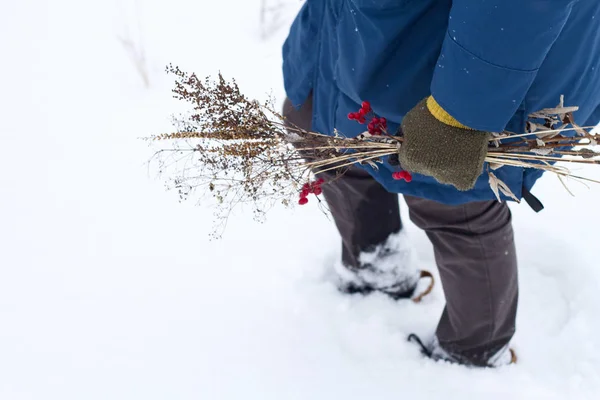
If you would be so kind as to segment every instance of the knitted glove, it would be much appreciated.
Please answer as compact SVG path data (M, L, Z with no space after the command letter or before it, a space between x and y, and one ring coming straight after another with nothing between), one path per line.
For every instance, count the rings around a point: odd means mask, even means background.
M410 172L418 173L434 177L439 183L452 185L463 192L473 188L477 179L482 172L485 157L486 157L490 133L471 129L463 125L450 116L431 96L423 100L407 113L402 122L401 128L404 136L404 141L399 153L399 157L402 168Z

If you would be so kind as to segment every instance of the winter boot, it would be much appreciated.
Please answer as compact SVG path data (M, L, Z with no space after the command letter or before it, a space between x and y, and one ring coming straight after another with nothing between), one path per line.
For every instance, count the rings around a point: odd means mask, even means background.
M385 242L368 251L362 251L358 257L359 267L349 267L340 262L335 267L338 279L338 287L342 292L350 294L368 294L374 291L379 291L396 300L411 298L417 302L432 291L434 283L433 275L427 271L421 271L416 268L417 263L405 233L400 232L391 235ZM424 278L429 278L430 284L424 291L414 296L419 281Z
M426 295L430 294L434 286L434 278L430 271L423 270L419 272L417 279L411 278L406 281L399 282L392 286L378 287L358 279L348 280L340 280L338 284L338 289L342 292L348 294L357 294L366 295L376 291L383 293L395 300L406 299L411 299L418 304ZM429 286L416 295L417 284L422 278L430 278ZM345 274L353 273L357 275L355 278L361 275L349 270ZM338 268L346 268L343 265Z
M452 355L442 348L436 336L427 347L416 334L410 334L407 339L410 342L416 343L420 348L421 352L423 355L436 361L444 361L474 367L485 367L492 368L504 366L517 363L517 356L515 351L507 345L503 347L488 358L484 362L471 360L463 356ZM477 360L481 360L483 358L478 356Z

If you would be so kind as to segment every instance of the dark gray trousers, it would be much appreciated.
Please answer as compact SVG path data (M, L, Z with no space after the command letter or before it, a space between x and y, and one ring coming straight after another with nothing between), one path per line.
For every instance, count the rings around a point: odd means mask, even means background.
M474 202L457 206L451 206L421 198L405 196L411 221L426 232L432 244L444 291L446 302L436 333L440 346L454 358L466 364L485 365L492 356L508 344L514 334L518 296L517 264L510 210L506 204L495 201ZM359 168L353 167L344 170L344 175L323 186L323 193L342 239L342 253L343 263L350 268L360 268L358 257L360 252L369 250L385 241L390 235L401 230L398 195L388 192L365 171ZM312 97L299 109L295 109L287 99L284 106L284 115L288 122L306 130L311 130L312 112Z

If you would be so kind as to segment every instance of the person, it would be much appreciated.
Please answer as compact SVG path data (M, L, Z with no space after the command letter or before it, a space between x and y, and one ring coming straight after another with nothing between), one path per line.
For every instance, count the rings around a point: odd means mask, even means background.
M323 193L342 238L342 276L351 283L350 292L380 290L397 298L410 296L417 280L411 267L400 265L407 262L405 239L399 214L398 194L404 194L411 220L429 235L447 302L433 338L423 346L424 355L472 366L497 366L516 361L508 345L514 335L518 296L517 260L511 217L504 195L499 203L490 188L484 159L491 132L509 131L523 134L529 113L557 105L562 94L566 104L580 106L574 117L579 124L592 125L600 121L600 2L593 0L306 0L293 23L283 49L283 74L287 97L283 113L290 123L330 135L336 130L352 138L366 129L346 116L367 100L376 114L387 119L390 132L401 126L404 142L398 156L402 169L412 172L412 181L396 180L391 176L399 167L387 161L377 169L365 164L345 169L342 176L323 186ZM536 209L542 206L530 192L541 171L504 166L494 172L519 199L524 198Z

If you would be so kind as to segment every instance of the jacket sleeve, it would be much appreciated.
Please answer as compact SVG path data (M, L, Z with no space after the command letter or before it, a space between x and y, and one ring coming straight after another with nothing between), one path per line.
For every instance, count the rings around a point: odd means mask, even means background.
M474 129L495 132L503 130L523 100L548 52L560 34L570 14L573 0L454 0L450 15L448 29L432 80L431 93L438 103L459 122Z

